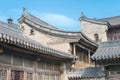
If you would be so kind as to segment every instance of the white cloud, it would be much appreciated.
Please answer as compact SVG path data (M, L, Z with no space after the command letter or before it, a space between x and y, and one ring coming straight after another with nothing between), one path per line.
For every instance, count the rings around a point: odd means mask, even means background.
M10 18L14 19L13 20L13 23L19 24L18 23L17 19L20 18L21 14L22 16L22 11L18 9L11 9L9 10L8 11L8 12L0 15L0 21L5 22L7 23L7 19ZM8 15L8 13L9 13L9 14Z
M13 15L20 16L22 14L22 10L20 9L11 9L10 12L13 13L15 14Z
M49 23L50 24L54 25L54 26L59 28L63 30L72 30L77 31L75 30L79 31L80 29L79 22L80 24L79 20L75 20L64 15L59 14L47 13L40 13L36 11L31 11L31 13L37 17L38 17L43 20Z
M45 15L41 18L43 19L50 22L56 24L54 25L67 26L77 26L77 25L76 21L70 18L63 15L55 14L43 14Z
M80 24L79 20L75 19L77 20L75 20L64 15L51 13L41 13L37 11L33 10L31 11L30 12L30 13L39 18L45 21L46 22L47 22L52 25L59 28L59 29L66 30L75 31L79 31L80 29ZM12 16L9 16L14 19L14 23L17 23L18 25L17 19L21 16L22 12L21 10L17 9L12 9L11 11L10 9L11 15ZM0 20L4 22L7 22L7 19L10 17L7 16L3 16L5 15L1 16L0 15ZM14 15L12 14L15 13Z

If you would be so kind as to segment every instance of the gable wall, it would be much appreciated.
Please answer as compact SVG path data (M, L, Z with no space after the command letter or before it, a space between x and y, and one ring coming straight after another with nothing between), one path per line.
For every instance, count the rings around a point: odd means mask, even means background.
M89 38L95 41L94 34L98 33L97 34L99 35L99 39L102 41L107 41L107 35L106 34L107 26L102 24L98 24L90 22L83 20L81 20L81 25L80 23L81 29L81 31Z
M24 32L26 36L36 41L40 42L42 44L48 47L54 48L52 48L57 50L68 53L70 49L69 42L64 42L64 40L65 38L55 37L55 36L51 36L51 35L46 34L36 30L34 30L34 35L30 35L30 31L32 28L24 23L22 23L21 26L24 26ZM49 43L54 43L54 44L49 44ZM54 42L55 42L55 43ZM59 43L60 42L60 43Z

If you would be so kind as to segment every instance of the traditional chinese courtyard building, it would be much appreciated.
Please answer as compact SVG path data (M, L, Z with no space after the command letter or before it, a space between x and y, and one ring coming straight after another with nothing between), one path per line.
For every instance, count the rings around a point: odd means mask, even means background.
M0 80L66 80L66 64L74 61L78 58L77 57L70 54L53 49L45 46L36 41L29 38L24 35L21 30L19 26L13 23L12 24L12 19L8 19L9 23L4 23L0 21Z
M91 63L90 56L96 51L97 47L97 44L93 41L89 39L89 38L79 31L78 32L68 31L64 31L57 28L36 17L29 13L25 10L24 9L23 14L18 20L20 24L22 29L23 29L23 33L28 37L35 40L36 41L40 42L40 43L56 50L62 51L67 53L72 54L75 56L79 56L79 62L73 67L85 68L83 67L88 67L92 66L92 61Z
M80 19L81 26L82 30L81 31L87 36L91 39L95 41L96 40L95 35L96 33L98 35L99 41L105 42L105 41L120 40L120 21L119 23L120 19L120 16L108 17L109 18L97 19L95 18L93 19L86 17L83 13Z
M93 74L96 74L92 67L94 67L94 62L91 62L90 58L94 53L96 50L98 46L96 43L91 40L81 32L63 31L39 19L24 10L23 14L18 20L20 24L20 26L13 23L11 18L8 19L8 23L5 23L0 21L0 80L65 80L69 79L71 80L71 75L75 73L79 73L77 71L78 69L83 72L87 71L89 72L93 72ZM79 75L83 77L80 77L77 79L89 79L94 75L90 76L90 74L86 74L84 75ZM104 74L101 74L102 72L99 68L95 69L98 70L97 74L94 78L98 77L102 78ZM76 77L72 78L72 79L76 79ZM98 75L99 73L100 72L100 76ZM77 76L78 74L74 75Z
M38 18L29 13L24 9L22 16L18 19L20 25L17 25L13 23L11 18L8 19L8 23L5 23L0 21L0 80L68 80L119 80L120 78L120 56L119 52L120 42L119 40L120 36L120 21L119 23L120 18L119 16L101 19L92 19L88 18L84 15L81 16L81 26L82 30L77 32L69 31L64 31L57 28Z
M96 66L98 67L98 66L102 68L102 70L104 70L106 75L105 77L106 79L104 80L118 80L120 79L119 75L120 77L120 55L119 51L120 47L120 24L119 19L120 21L120 16L111 17L107 18L99 19L93 19L87 18L84 14L83 16L82 14L81 19L82 32L91 39L97 42L98 44L98 48L94 55L91 57L93 61L95 61Z

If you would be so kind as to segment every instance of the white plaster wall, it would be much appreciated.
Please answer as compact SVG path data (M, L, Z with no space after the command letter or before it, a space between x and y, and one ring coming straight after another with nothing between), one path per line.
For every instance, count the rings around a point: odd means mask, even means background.
M81 24L81 29L82 33L83 33L88 37L93 40L96 40L94 39L94 35L96 32L99 36L99 39L104 42L105 41L107 41L107 35L106 34L107 26L102 24L98 24L86 21L82 20L81 21L81 22L80 26Z
M70 53L69 49L70 51L70 47L69 43L61 43L57 44L53 44L48 46L50 47L63 52Z
M31 27L30 27L27 25L23 23L22 22L22 26L24 26L24 32L26 36L34 40L36 40L36 41L41 43L42 44L46 45L48 42L53 41L48 37L46 37L48 36L40 32L35 30L34 33L34 35L30 35L30 33Z
M63 40L64 41L64 38L56 37L45 34L41 32L35 30L35 32L34 30L35 35L30 35L30 33L31 27L27 25L24 23L20 24L23 26L24 26L24 32L26 36L32 39L37 41L38 42L39 42L44 45L48 47L50 47L57 50L64 52L67 52L68 54L70 47L69 42L60 42L62 43L56 44L52 44L50 45L47 43L56 42L58 41L59 43L59 40Z

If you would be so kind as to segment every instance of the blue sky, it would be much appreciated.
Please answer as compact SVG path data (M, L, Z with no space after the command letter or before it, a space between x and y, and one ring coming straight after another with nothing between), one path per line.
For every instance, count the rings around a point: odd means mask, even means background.
M26 8L28 12L41 19L63 30L78 31L80 30L80 21L78 20L81 15L81 12L84 12L85 15L90 18L97 18L97 19L120 15L120 0L1 0L0 9L0 20L6 22L7 18L11 17L12 18L14 19L14 22L18 24L17 21L17 20L22 14L22 10L24 6Z

